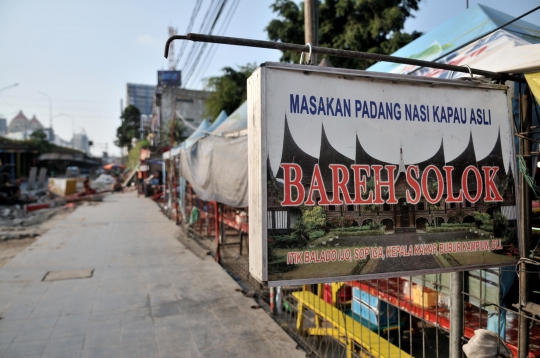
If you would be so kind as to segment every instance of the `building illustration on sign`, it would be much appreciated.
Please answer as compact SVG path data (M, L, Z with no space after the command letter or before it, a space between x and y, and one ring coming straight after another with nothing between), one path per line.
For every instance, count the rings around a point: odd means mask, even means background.
M443 94L446 105L440 105L434 95L439 89L415 86L415 95L399 101L388 82L348 81L349 88L339 92L358 93L358 97L380 93L386 100L358 100L355 96L315 95L316 85L309 86L317 76L266 68L266 92L274 84L283 82L283 71L306 88L314 89L304 96L293 90L283 93L277 107L266 105L266 119L262 114L262 146L267 148L260 155L260 163L265 165L265 187L258 192L263 198L264 231L262 261L267 261L265 282L313 282L362 277L389 276L407 272L445 272L473 267L515 265L517 252L516 208L513 151L507 108L499 100L505 96L501 86L488 89L466 88ZM340 80L333 77L327 87L340 88L331 82ZM422 98L433 96L429 101Z
M445 223L475 223L473 212L477 211L491 214L496 206L484 201L482 193L478 194L476 179L471 169L467 177L468 187L467 196L480 198L474 202L467 200L464 195L459 196L462 189L462 174L469 165L479 169L486 167L497 168L493 182L495 188L484 185L490 179L489 174L486 181L486 172L481 171L480 182L484 184L479 190L500 198L491 202L501 202L500 207L508 219L516 220L515 199L513 185L507 185L514 180L510 164L508 168L509 172L505 173L501 145L500 134L490 154L481 160L476 159L472 134L468 145L461 155L449 162L445 161L443 139L439 149L430 159L416 164L418 168L416 175L420 178L429 165L439 168L450 165L453 169L450 176L446 178L440 170L436 169L444 178L443 182L438 182L433 168L428 175L427 192L438 191L438 186L443 184L442 197L436 201L437 193L433 193L432 204L424 197L420 197L418 202L413 203L406 201L406 192L413 189L407 182L402 153L400 153L400 164L393 170L394 174L393 186L396 203L390 204L385 200L383 204L365 203L355 206L350 193L354 193L354 182L350 179L346 186L349 196L349 202L343 201L343 192L339 203L332 201L323 206L327 218L343 217L353 220L358 227L367 224L382 224L387 231L402 232L416 232L416 229L425 229L427 225ZM351 160L333 148L322 129L321 152L319 159L313 157L302 151L294 141L285 118L283 153L281 163L288 165L297 164L302 171L301 183L305 194L309 191L314 165L319 166L325 191L326 200L334 198L331 165L344 165L349 168L348 178L355 177L350 165L384 166L393 165L375 158L366 152L356 136L356 153L355 160ZM269 200L273 208L283 208L271 186ZM284 180L283 166L280 166L276 176L272 176L272 171L268 171L269 182L278 179ZM380 171L380 182L388 182L388 171L384 169ZM450 179L452 190L451 199L448 195L448 179ZM320 203L321 197L320 192L316 192L317 196L316 201ZM290 223L280 229L291 229ZM388 199L387 191L380 199ZM369 177L376 176L372 170Z

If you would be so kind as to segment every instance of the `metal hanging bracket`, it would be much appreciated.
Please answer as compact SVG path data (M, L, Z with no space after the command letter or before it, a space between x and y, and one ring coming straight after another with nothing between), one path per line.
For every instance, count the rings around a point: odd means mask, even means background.
M471 68L466 69L460 66L393 56L346 50L328 48L315 46L311 46L311 53L332 56L379 61L434 68L451 71L480 75L489 78L505 81L509 80L521 83L526 83L525 79L521 77L502 73L494 72ZM167 41L165 47L165 58L168 58L169 46L172 41L177 40L188 40L198 42L203 42L232 45L251 47L273 49L284 51L299 52L310 52L310 46L270 41L248 39L190 33L186 35L178 35L170 37Z
M303 60L304 52L301 53L300 62L300 64L303 64L311 65L312 63L311 64L312 47L310 43L308 43L305 45L309 47L309 55L308 60L304 63L303 62Z

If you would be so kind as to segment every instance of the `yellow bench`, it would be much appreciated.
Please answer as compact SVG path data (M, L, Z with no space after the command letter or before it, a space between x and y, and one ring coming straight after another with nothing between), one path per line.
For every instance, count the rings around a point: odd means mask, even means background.
M411 358L412 356L402 350L335 307L329 304L311 292L305 291L299 291L292 294L298 301L297 330L312 335L331 336L339 340L348 347L347 354L347 358L352 357L352 353L355 349L354 341L364 349L360 354L364 352L374 357L381 358ZM307 308L314 312L316 316L315 323L316 327L304 329L304 309ZM323 319L333 326L333 328L322 327L320 319Z

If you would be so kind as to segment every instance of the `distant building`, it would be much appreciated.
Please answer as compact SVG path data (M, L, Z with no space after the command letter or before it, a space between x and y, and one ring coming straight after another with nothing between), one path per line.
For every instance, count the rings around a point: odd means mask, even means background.
M33 131L40 129L43 130L44 128L44 127L39 121L36 117L35 114L29 122L30 126L30 129Z
M127 105L133 105L137 107L142 114L147 115L151 115L154 99L155 94L156 86L149 85L135 84L127 83L127 97L126 99Z
M207 91L189 90L189 89L170 87L166 87L161 89L160 99L158 103L160 107L160 111L161 127L166 126L175 115L176 110L189 123L197 128L202 121L205 110L205 103L211 92ZM193 129L186 126L183 134L187 136L193 132Z
M22 111L20 111L10 122L8 126L8 133L23 132L30 130L31 126L30 127L30 122L26 116L24 115Z
M73 134L72 144L73 148L80 150L86 153L90 153L89 141L87 135L83 133Z
M5 136L7 133L7 119L3 117L0 117L0 136Z

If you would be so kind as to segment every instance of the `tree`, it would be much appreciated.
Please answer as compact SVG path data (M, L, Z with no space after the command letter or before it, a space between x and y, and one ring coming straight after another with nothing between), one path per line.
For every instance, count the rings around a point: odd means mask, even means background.
M46 141L47 137L47 134L42 130L44 129L37 129L30 134L30 138L32 141L41 142Z
M323 229L326 225L326 216L324 210L321 206L313 206L315 207L305 209L302 214L302 220L308 231L309 230L318 230Z
M257 67L254 63L250 64L243 66L238 66L239 70L237 71L231 67L226 67L221 70L225 73L221 76L211 77L206 80L206 89L212 92L206 101L206 111L205 115L211 118L211 120L215 119L223 109L230 114L240 106L247 98L247 79Z
M420 0L323 0L319 7L319 46L324 47L389 55L418 37L422 34L415 31L411 34L403 32L404 24L407 18L413 16L410 11L417 10ZM277 14L278 18L271 21L266 28L270 40L299 44L304 44L304 15L303 2L298 5L291 0L277 0L270 7ZM336 67L359 69L367 69L374 61L336 57L332 57L331 64ZM284 51L281 58L282 62L298 62L301 54Z
M53 147L53 143L52 145L47 139L47 134L42 130L44 129L37 129L31 133L29 137L35 149L36 149L41 153L46 153L51 151Z
M177 118L173 118L170 122L165 124L161 127L160 136L160 141L162 146L171 146L169 145L175 146L184 141L188 137L184 133L185 129L185 125L181 120ZM173 130L173 134L171 139L171 129ZM172 143L170 142L172 138Z
M125 108L120 118L122 119L122 123L117 129L117 138L114 144L121 148L127 146L129 151L132 146L132 138L139 138L140 134L139 132L140 128L141 113L137 107L133 105L129 105L129 106Z

